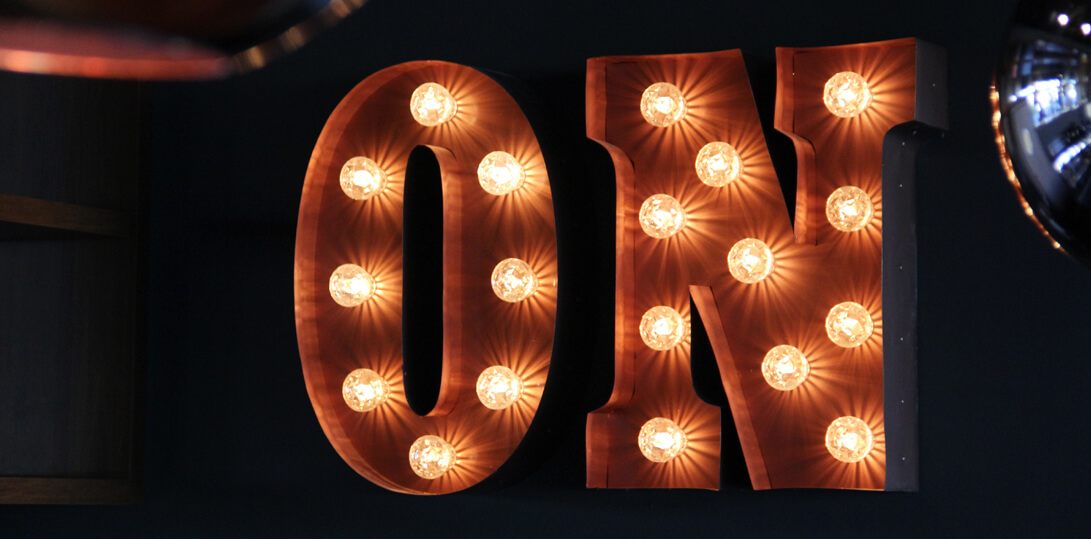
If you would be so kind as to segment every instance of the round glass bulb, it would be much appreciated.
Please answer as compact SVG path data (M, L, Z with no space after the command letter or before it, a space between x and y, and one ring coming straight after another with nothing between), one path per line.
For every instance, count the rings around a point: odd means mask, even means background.
M681 204L677 199L665 194L656 194L645 200L640 209L638 218L643 231L651 237L661 239L669 237L681 231L685 225L687 220Z
M687 436L677 424L669 419L658 417L646 422L640 430L638 437L638 446L644 457L651 461L661 463L669 461L684 451L688 443Z
M827 200L826 211L827 219L836 229L847 232L857 231L868 225L873 215L874 209L870 196L864 191L856 187L847 186L836 189Z
M874 329L873 322L867 310L862 306L854 302L843 302L833 307L828 314L826 321L826 328L829 338L837 345L848 348L860 346L871 336Z
M789 345L778 345L770 350L766 355L762 363L762 373L767 383L775 389L785 391L791 390L797 387L807 379L810 371L809 363L798 349Z
M831 77L824 86L824 103L831 113L842 118L850 118L860 115L868 108L872 101L872 94L866 81L858 74L854 72L840 72Z
M519 258L508 258L497 264L491 276L492 287L495 294L504 301L512 303L522 301L535 293L539 286L539 282L535 274L528 264Z
M739 178L742 174L743 166L738 153L732 145L724 142L709 142L699 151L695 165L696 171L700 180L707 185L715 187L722 187Z
M335 302L345 307L351 307L358 306L372 297L377 289L377 284L375 279L361 267L353 264L342 264L332 274L329 281L329 291Z
M675 123L684 117L687 111L686 101L678 87L665 82L651 84L644 92L641 99L641 112L646 121L652 125L659 127L666 127Z
M366 200L380 193L387 186L388 178L386 173L376 162L369 158L357 156L350 159L343 165L340 174L340 186L346 195L355 200Z
M353 371L346 377L343 383L343 398L350 408L358 412L365 412L370 411L385 403L389 396L390 390L388 382L373 370L360 368Z
M646 311L642 317L639 328L640 335L645 344L652 349L662 351L672 348L681 342L687 335L689 331L688 325L682 315L672 308L667 306L657 306Z
M419 123L426 126L434 126L442 124L452 119L457 111L457 102L445 87L436 83L430 82L421 85L413 92L410 103L410 108L413 118Z
M510 154L500 151L490 152L480 163L477 172L479 182L483 189L493 195L504 195L517 189L523 185L526 175L523 166Z
M435 479L441 476L457 463L457 454L453 446L445 440L437 436L431 435L426 435L417 439L411 446L409 452L409 461L413 471L419 476L425 479Z
M524 384L521 378L510 369L503 366L491 366L484 370L480 375L477 381L476 389L478 397L482 404L490 409L501 410L509 407L521 398L524 388Z
M863 420L852 416L843 416L832 422L827 430L825 441L827 448L833 457L843 462L852 463L858 462L868 455L873 446L873 435L871 430Z
M771 251L765 243L757 239L747 238L736 243L729 252L727 260L729 270L733 277L742 282L750 284L758 282L766 278L773 270L775 266L775 260Z

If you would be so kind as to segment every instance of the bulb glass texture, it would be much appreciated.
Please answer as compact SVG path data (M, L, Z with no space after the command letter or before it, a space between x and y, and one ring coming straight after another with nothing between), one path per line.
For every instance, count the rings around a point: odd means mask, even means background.
M373 370L360 368L353 371L346 377L343 383L343 397L347 405L356 412L367 412L373 410L386 402L390 393L390 388L388 382Z
M696 171L700 180L707 185L715 187L722 187L739 178L743 170L743 165L738 153L733 146L725 142L709 142L699 151L695 165Z
M431 435L426 435L417 439L411 446L409 452L409 460L412 470L420 477L431 480L438 478L452 468L457 463L457 454L454 447L447 441L437 436Z
M679 312L668 306L657 306L646 311L642 317L639 328L639 332L643 341L649 348L662 351L672 348L681 342L689 333L688 324Z
M513 303L521 301L531 296L537 291L539 284L537 276L526 262L517 258L507 258L496 265L491 277L492 288L495 294L504 301Z
M659 127L667 127L682 119L686 115L687 109L686 102L679 88L669 83L660 82L651 85L643 92L640 106L643 117L649 124Z
M526 175L523 167L514 156L502 151L495 151L490 153L480 162L477 172L479 183L485 191L493 195L504 195L521 187L525 181Z
M490 366L479 375L476 386L476 392L481 403L489 409L500 410L508 408L521 398L524 390L524 384L521 378L510 369L503 366Z
M361 267L353 264L343 264L332 273L329 282L329 292L335 302L344 307L353 307L361 304L374 296L378 287L375 279Z
M855 117L863 113L870 105L872 101L872 93L866 81L858 73L847 71L837 73L828 80L824 88L824 102L828 110L838 117L847 118Z
M729 271L739 281L750 284L758 282L766 278L773 270L775 266L775 260L771 251L765 243L757 239L747 238L736 243L729 252L727 259Z
M873 447L874 441L872 431L864 421L856 417L850 416L845 416L837 419L831 423L827 430L825 441L827 448L833 457L843 462L850 463L858 462L867 456Z
M874 326L871 316L865 308L856 302L843 302L833 307L828 314L826 321L826 328L828 336L835 344L847 348L860 346L873 334Z
M766 355L762 363L762 374L768 384L775 389L785 391L794 389L803 383L808 377L810 370L809 363L798 349L789 345L778 345L770 350Z
M831 225L840 231L849 232L860 230L869 224L873 216L874 208L871 198L865 191L856 187L847 186L836 189L828 198L826 208L826 216Z
M388 183L388 177L385 171L373 160L365 157L358 156L350 159L343 165L340 174L340 186L346 195L355 200L367 200L383 191Z
M685 226L687 219L681 204L677 199L665 194L656 194L646 199L639 210L638 218L643 231L648 235L654 238L661 239L667 238L681 231Z
M688 443L687 435L676 423L669 419L658 417L646 422L640 430L638 437L638 446L644 457L653 462L661 463L669 461L676 457L684 451Z
M445 123L453 118L457 111L457 102L447 89L441 85L433 82L420 85L413 93L410 102L410 110L413 117L418 123L427 126L435 126Z

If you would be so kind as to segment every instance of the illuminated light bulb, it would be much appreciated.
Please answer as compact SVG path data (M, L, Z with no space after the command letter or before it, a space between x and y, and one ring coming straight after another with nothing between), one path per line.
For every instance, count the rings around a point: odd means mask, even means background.
M652 349L663 351L672 348L682 341L688 334L689 328L687 323L680 313L668 306L657 306L646 311L642 317L639 328L640 335L645 344Z
M866 192L856 187L848 186L836 189L827 200L826 211L827 220L837 229L848 233L862 229L870 223L874 212L874 207L870 197Z
M413 118L419 123L426 126L434 126L442 124L452 119L457 111L457 102L445 87L436 83L429 82L421 85L413 92L410 103L410 108Z
M492 287L495 294L504 301L513 303L521 301L531 296L537 291L539 284L538 278L528 264L519 258L508 258L495 265L491 278Z
M748 237L736 243L729 252L727 260L729 270L733 277L742 282L750 284L759 282L767 277L773 270L775 266L775 259L769 247L762 241Z
M770 350L766 355L762 363L762 373L767 383L775 389L785 391L794 389L803 383L808 377L810 370L809 362L796 347L788 345L778 345Z
M375 279L361 267L353 264L342 264L332 274L329 281L329 291L335 302L345 307L353 307L361 304L374 296L378 287Z
M828 336L835 344L847 348L857 347L863 344L872 334L874 327L871 317L867 310L859 304L852 302L843 302L833 307L826 318L826 328Z
M833 457L843 462L852 463L858 462L868 455L873 446L873 435L871 430L863 420L852 416L843 416L832 422L827 430L825 441L827 448Z
M738 153L732 145L724 142L711 142L702 147L698 154L695 165L696 171L700 180L709 186L718 187L724 186L740 177L743 170L743 165Z
M493 195L504 195L517 189L523 185L526 175L523 166L510 154L500 151L490 152L480 163L477 172L479 183L485 191Z
M390 393L390 387L387 381L373 370L360 368L352 371L345 379L343 383L343 398L350 408L358 412L368 412L385 403Z
M503 366L491 366L484 370L480 375L477 381L476 389L478 397L482 404L490 409L501 410L509 407L521 398L524 390L524 384L521 378L510 369Z
M852 72L841 72L836 74L827 81L824 90L824 102L827 108L835 115L844 118L849 118L857 116L864 112L872 102L872 94L867 83L859 74Z
M445 440L437 436L431 435L426 435L417 439L411 446L409 452L409 460L412 470L419 476L425 479L435 479L441 476L453 467L457 461L457 454L453 446Z
M641 452L648 460L659 463L667 462L676 457L687 447L688 440L686 435L678 425L669 419L658 417L645 422L638 435L638 445Z
M1061 13L1057 15L1056 19L1059 25L1063 27L1068 25L1070 21L1070 16L1064 13Z
M650 85L644 92L641 99L641 112L646 121L652 125L659 127L666 127L675 123L684 117L687 111L686 103L679 88L669 83L661 82Z
M656 194L645 200L639 211L639 221L644 232L649 236L660 239L667 238L681 231L686 224L687 218L679 201L667 194Z
M374 161L368 158L356 156L348 160L343 166L340 173L340 184L343 191L346 195L355 200L366 200L380 193L387 185L388 177L385 171Z

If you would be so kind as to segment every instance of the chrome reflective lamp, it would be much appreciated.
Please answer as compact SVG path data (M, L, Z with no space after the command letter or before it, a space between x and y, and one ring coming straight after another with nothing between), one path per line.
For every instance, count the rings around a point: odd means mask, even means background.
M323 30L335 24L364 4L367 0L241 0L230 2L207 0L180 0L158 3L153 8L144 0L0 0L0 70L85 77L149 80L185 80L218 78L254 70L302 46Z
M1000 58L993 101L997 141L1006 172L1021 197L1027 215L1037 222L1056 247L1065 251L1086 264L1091 266L1091 103L1088 98L1091 87L1091 3L1062 0L1024 0L1018 6Z

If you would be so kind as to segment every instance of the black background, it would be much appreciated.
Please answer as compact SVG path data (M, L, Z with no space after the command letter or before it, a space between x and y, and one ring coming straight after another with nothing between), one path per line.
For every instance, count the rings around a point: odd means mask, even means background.
M354 15L299 51L256 72L219 82L148 84L150 144L146 152L149 189L150 273L145 502L129 507L0 507L0 534L147 536L238 535L343 536L454 536L853 535L994 532L1046 535L1087 533L1085 491L1091 475L1091 409L1086 404L1091 339L1091 272L1053 250L1024 216L1000 168L991 130L988 93L994 62L1014 0L793 2L665 1L600 2L424 1L372 0ZM609 395L612 328L612 177L594 146L584 141L584 68L587 57L695 52L740 48L750 56L759 107L771 119L773 47L834 45L918 36L949 50L951 132L922 149L919 166L919 295L921 490L917 494L797 490L753 492L746 483L729 479L721 491L610 491L584 489L584 413L602 404ZM321 432L304 388L295 339L292 282L295 218L310 151L330 111L357 82L383 67L422 58L446 60L513 75L534 89L551 123L540 134L559 145L552 171L562 252L580 256L565 262L579 313L557 329L571 344L554 362L590 375L550 398L569 399L573 408L545 437L546 454L515 484L434 498L394 494L368 483L340 460ZM790 179L792 163L779 162L779 173Z

